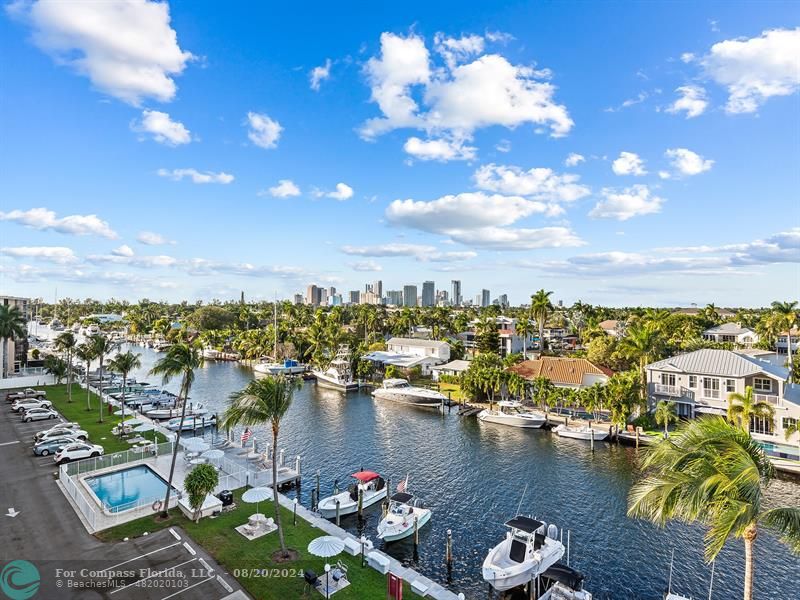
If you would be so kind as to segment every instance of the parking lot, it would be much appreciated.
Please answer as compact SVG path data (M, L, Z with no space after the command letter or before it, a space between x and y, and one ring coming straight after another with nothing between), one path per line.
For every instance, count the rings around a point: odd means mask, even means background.
M179 528L169 529L124 542L105 544L88 533L64 494L58 487L53 456L35 457L32 450L34 433L55 426L59 419L22 423L18 414L12 412L3 392L0 396L0 509L0 570L10 561L23 560L34 564L40 578L40 589L33 598L107 598L115 600L142 600L247 598L234 578L226 572Z

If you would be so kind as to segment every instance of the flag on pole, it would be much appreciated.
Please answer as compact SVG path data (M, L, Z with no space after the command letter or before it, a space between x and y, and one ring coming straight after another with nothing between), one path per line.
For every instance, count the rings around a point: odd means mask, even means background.
M408 484L409 475L407 473L407 477L399 483L398 484L396 488L397 492L405 492L407 488Z
M249 439L250 439L252 435L252 431L251 431L248 426L243 433L241 437L241 443L242 445L246 444Z

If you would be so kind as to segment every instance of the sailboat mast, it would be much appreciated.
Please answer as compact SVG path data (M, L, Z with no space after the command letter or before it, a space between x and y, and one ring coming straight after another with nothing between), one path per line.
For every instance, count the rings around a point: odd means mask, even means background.
M278 352L277 345L278 336L277 333L277 293L275 293L274 296L273 309L274 307L274 349L275 361L278 362L277 350Z

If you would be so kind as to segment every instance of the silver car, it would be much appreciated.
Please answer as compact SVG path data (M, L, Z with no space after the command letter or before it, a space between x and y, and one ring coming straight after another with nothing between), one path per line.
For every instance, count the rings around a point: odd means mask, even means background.
M11 407L12 411L19 412L33 408L52 408L52 403L47 400L29 398L27 399L19 400L14 402Z
M22 419L23 422L30 422L40 420L54 419L58 417L58 413L51 408L41 407L34 407L23 412Z

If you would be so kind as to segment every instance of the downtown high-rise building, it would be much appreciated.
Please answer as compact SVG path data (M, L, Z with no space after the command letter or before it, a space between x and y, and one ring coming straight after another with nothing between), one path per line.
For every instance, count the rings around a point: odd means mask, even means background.
M360 292L357 290L353 290L349 292L349 303L352 304L359 304L359 300Z
M324 290L313 284L307 287L305 299L306 304L314 306L319 306L322 302L322 293Z
M405 285L403 291L403 305L407 307L413 307L417 306L417 285Z
M383 299L383 285L382 280L376 280L372 285L372 291L379 299Z
M463 300L461 288L461 280L451 280L451 302L453 306L460 306Z
M403 306L403 292L399 290L388 290L386 293L386 300L388 305L393 306Z
M490 291L484 288L481 293L480 300L480 307L487 307L491 305Z
M431 281L423 281L421 300L421 305L424 307L431 307L435 305L435 282Z

